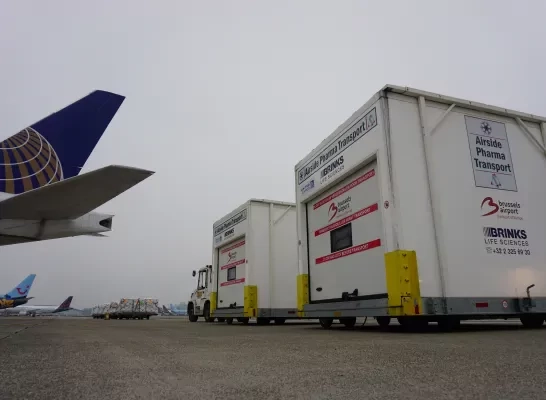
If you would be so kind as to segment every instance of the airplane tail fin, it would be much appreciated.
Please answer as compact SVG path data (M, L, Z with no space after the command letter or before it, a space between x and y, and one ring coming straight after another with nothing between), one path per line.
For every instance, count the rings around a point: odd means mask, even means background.
M39 121L0 143L0 191L12 194L19 194L34 189L68 178L77 176L124 100L124 96L100 90L97 90L57 112Z
M21 282L17 286L4 296L7 299L13 299L26 298L31 288L35 278L37 274L30 274Z
M64 300L61 304L55 311L56 312L58 312L67 311L71 309L70 305L73 298L73 296L69 296L66 300Z

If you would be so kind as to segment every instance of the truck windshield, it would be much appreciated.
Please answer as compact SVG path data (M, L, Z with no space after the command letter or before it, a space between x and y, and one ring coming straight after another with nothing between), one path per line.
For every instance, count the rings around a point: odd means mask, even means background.
M206 271L201 271L199 272L198 283L198 291L207 287L207 276Z

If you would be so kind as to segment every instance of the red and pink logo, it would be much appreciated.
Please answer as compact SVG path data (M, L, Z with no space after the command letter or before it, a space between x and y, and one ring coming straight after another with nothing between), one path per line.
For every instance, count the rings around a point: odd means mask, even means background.
M329 218L328 222L329 222L337 215L338 209L338 208L335 203L331 203L328 212Z
M487 197L485 198L484 198L481 204L482 216L489 216L495 214L499 211L500 208L498 204L494 201L492 197Z

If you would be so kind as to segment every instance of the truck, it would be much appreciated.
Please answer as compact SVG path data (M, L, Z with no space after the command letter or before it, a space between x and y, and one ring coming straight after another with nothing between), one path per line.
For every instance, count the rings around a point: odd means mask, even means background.
M212 282L213 282L212 265L207 265L199 270L197 274L195 270L191 273L193 277L198 276L196 289L191 294L191 298L187 305L187 314L190 322L198 322L199 317L203 317L206 322L214 322L216 318L212 317L211 299L213 291L213 287ZM225 320L221 318L218 318L218 322L224 322Z
M384 328L395 318L404 327L421 328L432 322L447 330L457 328L462 320L483 319L519 319L526 328L537 328L543 325L546 315L546 180L546 119L535 115L405 87L386 85L295 166L295 178L299 268L297 278L298 311L307 317L318 318L323 328L330 328L334 320L351 328L358 317L373 317Z
M189 321L196 320L197 315L203 315L206 321L212 322L216 318L229 324L235 320L247 325L251 319L255 319L257 324L262 325L271 323L282 324L288 319L297 319L301 317L297 312L296 283L292 278L297 274L298 268L296 219L295 204L286 202L261 199L250 199L230 213L213 224L212 264L199 271L198 287L188 306ZM201 303L196 302L200 292Z

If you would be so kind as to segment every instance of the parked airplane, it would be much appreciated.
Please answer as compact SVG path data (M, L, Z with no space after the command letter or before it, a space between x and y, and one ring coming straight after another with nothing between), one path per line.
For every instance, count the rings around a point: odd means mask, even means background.
M0 246L33 241L45 240L82 235L104 236L100 233L111 231L113 215L97 213L93 210L151 176L155 172L124 166L112 165L79 175L80 171L124 100L124 96L98 90L43 119L0 143Z
M14 288L9 292L4 295L0 296L0 309L4 309L16 307L20 305L26 304L33 297L27 297L29 293L33 283L36 276L35 274L30 274L21 282Z
M170 311L175 315L179 316L183 316L187 315L187 311L185 310L181 310L177 309L174 305L170 304Z
M26 305L18 306L12 309L6 310L8 315L13 314L33 316L39 315L54 314L74 309L70 307L73 296L69 296L67 299L62 302L59 306L43 305Z

